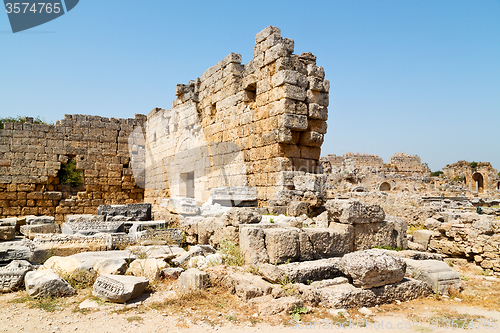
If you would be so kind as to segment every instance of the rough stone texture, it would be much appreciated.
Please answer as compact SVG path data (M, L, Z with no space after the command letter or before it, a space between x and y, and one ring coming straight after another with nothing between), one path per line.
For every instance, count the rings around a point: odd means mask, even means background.
M386 221L374 223L368 223L356 224L353 229L354 235L354 241L353 250L361 250L370 249L376 246L387 246L387 247L404 249L408 247L407 240L407 225L404 219L395 217L388 217Z
M272 298L263 302L257 304L257 308L260 315L264 316L268 316L278 314L283 312L288 314L292 311L297 307L303 307L303 301L297 298L292 296L283 297L276 299Z
M338 264L338 269L348 276L351 277L355 286L365 289L382 286L400 281L404 278L406 270L406 264L404 260L389 255L383 251L375 249L359 251L348 254L341 258Z
M46 257L41 259L47 259L50 255L63 256L68 256L82 252L105 251L111 249L111 235L107 234L97 234L92 236L76 235L41 234L37 234L33 242L41 251L45 251Z
M125 276L117 275L106 275L106 274L98 277L93 286L93 295L107 301L122 303L124 303L129 300L137 297L143 293L145 289L149 284L149 280L144 277Z
M68 257L52 256L47 260L41 268L44 269L51 269L59 274L70 275L74 273L75 271L79 269L82 264L82 261L72 257Z
M107 220L115 216L123 216L132 218L135 221L151 221L151 204L147 203L140 203L138 204L112 205L102 205L98 207L97 211L97 215L104 215Z
M72 234L92 235L98 233L115 233L123 231L124 222L67 222L62 224L61 230L63 234L74 235Z
M413 278L421 280L427 283L433 290L446 295L449 291L454 290L456 291L460 289L461 283L460 275L455 271L445 262L436 260L420 260L404 259L407 265L407 275Z
M9 241L14 239L15 237L15 226L0 226L0 241Z
M35 238L37 234L41 234L61 233L61 226L58 224L53 223L51 224L44 224L26 225L20 226L20 233L22 234L31 240Z
M412 235L413 235L413 242L421 245L425 251L427 248L431 238L435 233L429 230L415 230Z
M265 237L265 244L270 263L275 264L280 264L289 261L296 261L300 255L299 242L299 230L294 228L286 229L278 228L264 229Z
M337 199L333 200L330 200L324 205L328 212L330 220L348 224L361 223L372 223L383 222L385 217L385 212L379 205L373 204L366 204L356 200L348 200Z
M258 271L259 275L263 277L266 280L272 283L278 283L286 278L286 274L276 265L269 264L265 263L258 265Z
M155 279L160 277L160 273L162 269L166 268L168 265L164 260L160 259L151 259L137 259L132 262L129 267L126 273L136 276L141 276L146 277L151 280L155 280Z
M169 279L173 280L178 279L181 273L184 272L184 269L179 267L178 268L174 268L168 267L169 268L164 268L160 273L160 277L165 279Z
M332 258L330 259L324 259L311 261L299 262L281 265L278 266L279 270L285 274L290 281L294 281L298 283L307 283L311 281L315 281L335 278L339 276L343 275L338 266L340 258Z
M50 224L54 224L55 222L55 218L52 216L37 216L29 215L31 216L26 216L26 224L29 225L37 225Z
M196 215L200 214L200 209L197 204L195 199L190 198L178 197L175 197L168 199L168 204L167 202L166 207L171 213L189 215Z
M212 284L220 284L230 292L235 294L243 300L247 301L254 298L271 294L273 291L273 285L265 281L260 277L249 273L235 272L229 271L223 266L215 266L207 269L206 271L209 275Z
M353 251L354 229L352 226L338 223L331 223L329 228L302 228L300 234L300 260L302 261L316 259L328 258L341 256Z
M303 202L293 202L288 206L287 211L288 216L300 216L308 213L308 208L307 203Z
M374 288L368 289L357 288L350 284L342 284L330 287L322 288L315 290L321 300L321 305L325 307L338 309L341 308L349 308L366 306L369 307L387 303L391 303L397 300L401 301L405 301L427 296L432 293L431 288L424 282L412 279L404 279L400 282Z
M242 224L252 224L259 223L262 219L262 215L253 208L239 208L235 207L223 214L222 218L226 220L229 225L236 227Z
M25 276L28 271L32 271L33 267L28 261L22 260L13 260L8 266L0 267L0 292L9 292L14 291L20 289L23 285Z
M190 268L180 274L179 279L179 284L181 288L188 290L197 290L206 289L208 282L208 274L196 268Z
M97 275L109 274L114 275L122 275L126 272L128 265L127 261L123 259L101 259L96 261L92 267L94 271L95 271Z
M240 248L245 258L245 262L252 264L265 263L269 262L269 257L266 249L265 238L265 234L263 229L259 228L245 227L240 230Z
M50 269L44 270L30 271L25 276L25 284L28 295L32 297L39 297L43 298L48 297L53 297L70 296L76 294L76 291L64 280L55 272Z
M0 263L6 264L11 262L13 260L23 260L32 261L34 254L34 247L32 243L28 241L24 240L17 240L19 241L0 242Z

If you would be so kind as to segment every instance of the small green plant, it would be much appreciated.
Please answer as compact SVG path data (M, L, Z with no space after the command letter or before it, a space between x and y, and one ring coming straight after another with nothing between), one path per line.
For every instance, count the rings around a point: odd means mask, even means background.
M491 272L489 271L491 270L486 269L484 270L483 270L478 274L485 276L489 276Z
M439 176L444 174L444 172L440 170L433 172L431 174L432 177L439 177Z
M473 169L476 169L478 166L478 162L473 161L473 162L470 163L470 167Z
M405 249L398 247L394 248L389 246L374 246L373 248L389 250L396 251L401 251Z
M227 317L226 315L226 319L228 319L230 321L236 321L237 318L236 317L232 315L228 315Z
M19 115L15 117L8 117L0 118L0 129L4 129L4 123L19 123L24 124L26 119L26 116L21 116ZM44 120L45 119L38 116L33 119L33 124L39 124L52 125L52 123L49 123Z
M76 169L76 162L71 158L69 158L66 164L62 165L58 173L58 177L62 185L69 185L74 187L83 186L83 172Z
M60 303L60 299L51 297L49 298L43 298L35 299L33 303L32 303L30 307L32 308L36 308L41 309L47 312L52 312L60 308L61 304Z
M241 251L239 246L235 242L228 240L223 240L220 245L219 250L223 257L223 264L230 266L242 266L245 261L244 256Z
M460 276L461 280L468 281L469 279L469 277L465 276L461 275L463 276Z
M301 307L295 306L294 310L291 311L290 314L293 320L300 321L301 319L301 315L306 314L308 313L308 309L305 307Z
M274 223L275 221L274 217L273 219L272 217L270 220L270 223Z
M60 271L56 272L75 289L85 289L90 287L94 284L97 277L95 273L82 269L78 269L73 272L74 273L68 274L64 272Z

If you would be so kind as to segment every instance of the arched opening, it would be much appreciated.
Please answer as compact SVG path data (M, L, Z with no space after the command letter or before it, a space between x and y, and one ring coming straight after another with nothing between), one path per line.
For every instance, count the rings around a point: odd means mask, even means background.
M352 192L368 192L366 188L361 186L359 186L354 188L353 187Z
M388 182L384 182L380 185L379 190L382 191L389 191L391 190L391 186Z
M474 188L472 189L477 191L482 191L484 187L484 182L482 174L478 172L477 172L472 175L473 182L473 187L474 187L475 184L475 189Z
M498 182L497 185L497 190L500 190L500 182Z

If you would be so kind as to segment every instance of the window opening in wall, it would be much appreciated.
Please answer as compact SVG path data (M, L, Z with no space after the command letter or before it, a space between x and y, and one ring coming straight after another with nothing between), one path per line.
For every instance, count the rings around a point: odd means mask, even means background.
M180 175L180 177L182 181L182 185L180 189L180 194L183 195L188 198L195 198L195 189L194 176L194 172L190 172L188 173L184 173Z
M58 177L61 185L69 185L73 187L83 186L83 174L82 170L76 170L76 162L74 157L69 157L67 162L64 164L62 164L60 169L58 172Z
M257 88L256 83L255 83L248 85L246 89L245 87L245 90L247 94L247 101L252 102L256 101L256 92Z

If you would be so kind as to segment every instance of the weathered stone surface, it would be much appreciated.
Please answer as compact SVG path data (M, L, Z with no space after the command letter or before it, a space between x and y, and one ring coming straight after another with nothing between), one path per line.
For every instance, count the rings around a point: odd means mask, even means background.
M54 224L55 222L55 218L51 216L26 216L26 224L30 225L49 224Z
M341 258L338 264L339 270L353 279L353 284L357 287L365 289L382 286L388 284L399 282L404 278L406 269L406 264L404 260L389 255L383 251L375 249L359 251L348 254Z
M458 290L461 286L461 282L460 275L447 264L445 262L436 260L420 260L404 259L407 265L407 275L413 278L421 280L427 283L433 290L438 292L441 294L447 294L451 290Z
M82 265L82 261L72 257L68 257L52 256L45 262L41 269L51 269L59 274L70 275L74 273Z
M151 221L151 204L147 203L142 203L140 204L136 204L114 205L102 205L97 208L97 215L104 215L107 219L111 217L119 215L128 217L132 217L136 221Z
M200 290L206 288L209 281L208 274L196 268L191 268L181 273L179 277L179 284L181 288L188 290Z
M441 226L442 223L439 221L433 218L429 218L425 220L424 225L426 229L430 230L435 229Z
M33 260L35 246L31 242L24 240L17 240L19 241L4 242L0 242L0 263L8 263L15 259L21 260L25 260L29 261Z
M15 227L17 223L17 218L13 217L15 218L6 218L0 219L0 227L10 226L14 226Z
M181 273L184 272L184 269L179 267L175 268L169 267L168 268L164 268L160 273L160 277L165 279L169 279L173 280L178 279Z
M93 221L91 222L66 222L62 224L62 234L66 234L71 235L76 234L89 235L93 235L97 233L115 233L123 231L124 222L112 222L108 221L104 222L97 222Z
M224 187L212 188L210 192L210 197L209 201L220 204L223 206L236 207L253 206L257 206L257 191L256 187L246 186L233 186L229 187Z
M354 226L354 243L353 250L357 251L360 250L370 249L376 246L383 246L403 249L407 248L407 225L404 219L393 217L388 217L387 221L357 224Z
M95 261L94 265L92 267L94 271L95 271L97 275L109 274L114 275L122 275L126 272L128 265L127 261L123 259L100 259Z
M129 221L124 223L125 227L125 231L133 235L137 234L138 232L151 230L158 229L164 229L168 228L168 223L164 220L160 220L156 221Z
M187 266L189 267L196 268L201 269L199 270L204 270L209 267L214 266L221 265L223 262L223 258L221 254L217 253L216 254L212 254L205 256L207 257L200 256L194 257L190 259Z
M22 260L14 260L6 266L0 268L0 292L10 292L19 289L23 286L25 276L28 271L32 271L33 267L28 261Z
M200 214L200 209L197 204L195 199L190 198L178 197L175 197L168 199L168 203L165 205L167 210L168 210L172 213L187 215L196 215Z
M44 251L47 256L53 255L62 256L67 256L82 252L105 251L111 248L111 243L112 239L110 234L96 234L91 236L77 235L41 234L37 234L33 242L39 249ZM42 258L42 260L47 258L48 257Z
M206 256L211 254L215 254L216 252L215 248L209 245L198 245L194 246L191 246L188 252L186 253L182 253L181 255L176 258L172 260L172 263L177 266L179 266L187 262L192 258L198 256Z
M260 277L249 273L233 272L229 271L223 266L215 266L207 269L206 271L209 275L212 284L220 284L230 292L235 294L243 300L247 301L253 298L271 294L273 290L273 285L265 281Z
M245 262L251 264L265 263L269 262L269 257L267 253L265 241L265 235L264 230L260 228L249 227L245 227L240 229L240 248L245 258Z
M144 277L113 275L104 274L98 277L93 286L93 295L107 301L122 303L124 303L129 300L137 297L143 293L145 289L149 284L149 280Z
M242 224L252 224L259 223L262 219L262 215L258 213L255 209L251 208L245 208L233 207L221 217L230 225L236 227Z
M341 256L353 251L353 245L354 229L352 226L338 223L330 223L330 228L304 228L300 231L307 237L301 237L300 246L300 252L301 260L321 259Z
M264 264L259 264L258 269L258 273L266 280L272 283L278 283L286 278L286 274L279 267L279 266L271 264L263 263Z
M321 280L322 281L316 281L310 284L311 287L316 288L321 288L334 286L344 284L349 283L348 279L345 277L337 277L337 278Z
M276 299L271 299L267 302L262 302L257 305L257 308L260 315L265 316L273 315L278 314L284 312L288 314L292 311L297 307L303 307L303 301L297 298L292 296L287 297L283 297Z
M68 223L91 222L103 222L107 219L105 215L81 214L79 215L66 215L65 218L65 222Z
M20 226L20 233L22 234L31 240L35 238L37 234L42 234L61 233L61 226L58 224L52 223L54 224L38 224L26 225Z
M162 269L166 268L168 265L164 260L160 259L135 259L130 265L126 273L136 276L141 276L146 277L151 280L154 280L160 277L160 273Z
M339 270L338 265L340 258L332 258L328 259L323 259L311 261L297 262L277 266L287 277L290 281L294 281L298 283L307 283L311 281L315 281L335 278L344 274Z
M70 296L75 294L76 292L72 287L55 272L50 269L45 270L41 270L33 271L28 272L25 276L25 285L29 296L36 297L53 297Z
M285 228L273 228L271 229L264 229L265 237L265 244L270 263L275 264L280 264L289 261L295 261L300 256L299 247L299 230L295 228L283 229Z
M290 203L287 209L287 214L290 216L300 216L308 213L308 208L307 203L303 202L294 202Z
M317 289L316 292L321 299L321 305L330 308L347 308L360 307L364 306L369 307L382 304L391 303L395 301L405 301L427 296L433 293L431 289L425 282L406 278L401 281L391 284L374 288L368 289L357 288L350 284L342 284L330 287Z
M337 221L337 222L350 224L357 223L369 223L384 222L385 214L383 210L379 205L373 204L366 204L356 200L351 199L347 200L341 199L328 200L324 207L328 210L330 220Z
M412 235L413 235L413 242L419 244L426 250L430 241L431 237L435 234L433 231L427 230L415 230Z
M15 236L15 226L0 226L0 241L7 241L14 240Z

